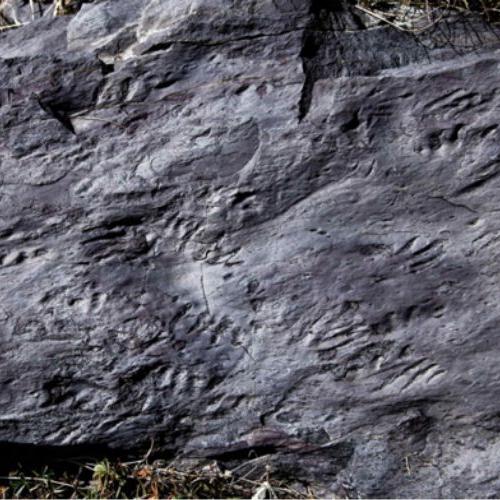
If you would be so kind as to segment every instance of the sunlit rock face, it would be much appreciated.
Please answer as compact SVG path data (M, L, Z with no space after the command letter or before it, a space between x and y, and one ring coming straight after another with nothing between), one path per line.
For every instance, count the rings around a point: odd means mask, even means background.
M464 24L448 26L448 36L433 31L418 39L385 26L370 27L357 9L337 2L294 0L112 0L83 4L77 15L55 18L47 15L20 29L0 33L0 446L106 446L121 450L140 449L153 441L160 452L238 461L258 454L329 495L414 497L493 496L499 493L500 356L500 245L499 46L493 32L475 24L481 44Z

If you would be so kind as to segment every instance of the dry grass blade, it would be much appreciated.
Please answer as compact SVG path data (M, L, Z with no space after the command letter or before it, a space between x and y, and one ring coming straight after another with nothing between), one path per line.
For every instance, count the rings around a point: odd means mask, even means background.
M12 29L18 28L24 25L23 23L16 23L18 24L14 24L0 25L0 31L4 31Z
M270 498L275 499L273 498L277 498L272 487L271 486L268 481L264 481L255 492L252 497L252 500L260 500Z

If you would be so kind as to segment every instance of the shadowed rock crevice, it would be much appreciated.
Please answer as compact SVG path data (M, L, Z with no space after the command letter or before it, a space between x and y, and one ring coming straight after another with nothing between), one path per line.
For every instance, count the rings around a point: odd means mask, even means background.
M78 472L79 466L90 460L115 459L135 459L149 450L141 448L111 449L105 444L92 444L61 446L45 446L41 445L7 442L0 442L0 475L5 476L12 472L13 468L21 464L25 470L42 470L45 466L55 471L73 469Z
M44 102L39 98L38 99L40 106L50 117L54 118L61 123L61 125L74 135L76 133L70 117L68 112L63 108L54 105L50 103Z
M346 2L330 2L322 0L315 0L311 2L310 13L311 19L303 34L301 57L305 80L302 91L299 106L299 122L307 115L311 103L314 84L321 74L322 66L327 62L320 57L324 56L322 46L326 43L335 43L335 32L339 29L345 28L341 20L348 12Z

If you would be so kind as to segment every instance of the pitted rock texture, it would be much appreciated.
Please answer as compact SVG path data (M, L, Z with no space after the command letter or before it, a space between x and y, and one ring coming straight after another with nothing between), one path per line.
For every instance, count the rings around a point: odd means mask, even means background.
M324 493L344 496L467 497L499 496L500 405L499 328L500 51L495 32L478 25L453 24L417 39L384 26L365 28L366 20L349 4L314 0L110 0L84 4L76 16L52 19L46 16L18 30L0 33L0 441L5 445L147 447L153 438L157 448L175 454L241 461L260 453L283 464L299 480L314 484Z

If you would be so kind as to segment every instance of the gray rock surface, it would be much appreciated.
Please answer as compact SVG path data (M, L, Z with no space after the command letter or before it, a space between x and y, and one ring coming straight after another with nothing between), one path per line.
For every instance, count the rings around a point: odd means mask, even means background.
M238 462L260 453L302 482L314 483L320 492L342 496L479 497L500 496L500 341L499 336L500 212L500 51L495 33L478 25L451 24L419 39L383 26L368 29L357 11L341 3L316 0L110 0L84 4L77 16L54 19L42 18L24 28L0 33L0 440L3 446L107 446L125 451L148 446L152 438L159 451Z

